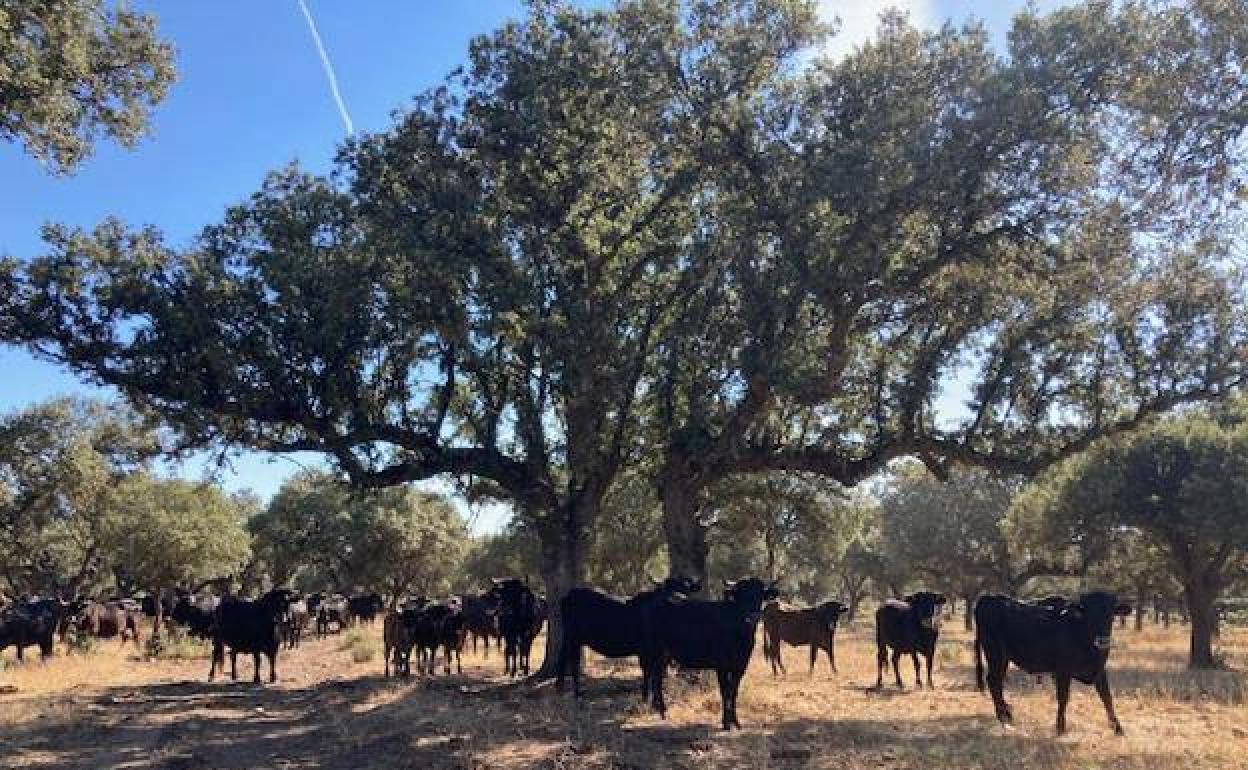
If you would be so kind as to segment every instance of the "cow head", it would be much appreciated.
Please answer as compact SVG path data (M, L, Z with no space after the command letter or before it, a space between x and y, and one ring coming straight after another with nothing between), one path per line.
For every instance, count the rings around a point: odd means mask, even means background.
M514 611L525 605L536 600L526 581L519 578L511 577L510 578L496 579L491 580L492 585L489 593L496 601L501 611Z
M1119 602L1115 594L1107 592L1096 591L1080 595L1076 601L1069 603L1063 612L1064 617L1080 622L1087 630L1089 642L1099 651L1108 651L1112 644L1112 634L1113 622L1116 617L1129 615L1133 608L1128 604Z
M844 614L848 611L848 607L837 601L831 600L820 603L815 609L815 616L830 630L835 629L840 615Z
M940 608L948 601L942 594L924 591L920 591L904 597L904 601L915 611L915 616L920 626L932 630L939 630L940 622Z
M725 600L734 604L745 612L745 619L747 623L756 624L761 616L761 609L764 602L778 598L779 593L776 587L777 581L767 583L760 579L751 577L735 581L724 580Z

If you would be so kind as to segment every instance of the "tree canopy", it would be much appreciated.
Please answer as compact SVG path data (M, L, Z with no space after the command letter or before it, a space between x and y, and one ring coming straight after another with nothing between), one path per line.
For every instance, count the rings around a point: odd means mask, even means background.
M103 539L122 498L117 487L128 476L144 467L148 459L160 449L156 435L119 404L60 398L0 416L0 573L11 593L73 594L95 585L108 574Z
M467 527L457 510L440 495L400 486L377 490L353 489L332 474L309 470L286 481L267 507L248 521L256 555L274 585L298 585L310 590L378 591L396 600L411 589L437 594L450 590L467 548Z
M0 138L16 142L56 173L73 172L90 153L97 137L102 134L130 148L149 130L152 108L163 100L175 77L173 48L157 36L154 17L124 8L111 8L102 0L0 0Z
M1103 552L1122 545L1123 540L1140 538L1163 551L1172 574L1183 584L1192 618L1190 666L1209 667L1216 663L1212 648L1215 601L1248 560L1248 428L1227 428L1205 417L1194 415L1159 423L1128 437L1101 442L1055 469L1018 501L1017 517L1039 517L1053 544L1073 544Z
M603 9L534 1L527 17L473 41L464 69L417 99L388 131L346 142L330 175L283 169L186 248L170 247L157 231L107 221L89 232L49 226L47 254L26 264L0 263L0 335L107 384L167 419L190 445L223 442L271 451L324 451L357 485L384 486L448 474L467 479L474 494L509 499L540 543L543 575L552 596L585 579L587 550L611 486L631 464L654 462L672 570L704 577L707 546L700 508L711 485L736 473L810 471L851 486L901 456L916 455L941 475L958 463L1027 474L1180 403L1220 397L1244 381L1248 344L1242 279L1231 256L1242 172L1248 12L1235 0L1165 4L1092 2L1015 20L1006 51L994 52L982 27L921 32L896 14L885 17L878 40L841 60L804 63L825 34L811 0L620 0ZM966 416L937 415L936 399L956 379L972 394ZM558 645L558 609L547 644Z

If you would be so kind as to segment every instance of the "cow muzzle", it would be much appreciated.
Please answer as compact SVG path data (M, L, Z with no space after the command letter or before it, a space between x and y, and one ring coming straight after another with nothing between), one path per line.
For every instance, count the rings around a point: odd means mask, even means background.
M1093 643L1094 647L1099 650L1109 650L1112 646L1112 640L1110 636L1098 636L1094 638Z

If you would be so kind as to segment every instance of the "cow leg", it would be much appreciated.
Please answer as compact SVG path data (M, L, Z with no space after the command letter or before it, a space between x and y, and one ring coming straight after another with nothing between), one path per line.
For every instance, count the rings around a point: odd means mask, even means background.
M994 705L994 710L999 721L1005 725L1012 723L1013 719L1011 710L1004 698L1003 691L1007 661L1003 659L996 660L989 656L988 662L987 683Z
M663 690L663 684L666 666L666 661L661 655L649 662L650 675L650 684L652 695L652 703L662 719L666 719L666 708Z
M838 672L835 656L835 643L834 638L830 638L828 643L827 652L833 674Z
M1067 728L1066 721L1066 711L1070 692L1071 678L1069 674L1059 673L1055 673L1054 678L1056 689L1057 703L1056 726L1056 731L1059 736L1065 734Z
M927 685L929 689L934 689L934 686L932 676L932 670L934 653L926 653L925 655L926 671Z
M781 652L782 646L778 638L772 648L773 660L773 674L776 667L778 667L781 674L787 677L787 671L783 663Z
M818 652L820 648L819 644L812 643L809 648L809 675L813 677L815 666L817 659Z
M1116 715L1114 708L1106 671L1102 668L1097 677L1094 683L1097 692L1100 697L1104 707L1110 724L1116 735L1121 736L1125 734L1121 724Z
M236 666L237 656L237 651L232 649L230 653L231 667L231 680L237 680L237 670Z
M904 685L899 672L899 662L902 654L899 650L895 650L892 655L891 659L892 667L894 671L897 688L904 690Z
M877 644L877 678L876 689L882 689L882 681L883 673L887 664L887 653L885 645L881 644Z
M922 685L920 661L918 651L914 652L911 652L911 656L916 678L916 689L922 689Z
M723 730L732 730L735 721L732 704L732 673L724 668L716 671L721 697L721 724Z
M258 652L253 652L253 684L261 684L261 677L260 673L261 665L261 653L257 651Z

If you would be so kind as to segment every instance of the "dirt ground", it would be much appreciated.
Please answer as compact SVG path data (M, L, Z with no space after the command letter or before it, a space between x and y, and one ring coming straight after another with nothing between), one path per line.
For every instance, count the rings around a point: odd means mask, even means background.
M1053 734L1054 702L1051 683L1012 672L1007 689L1019 726L1008 730L996 725L988 697L975 691L969 635L947 623L937 661L935 691L912 689L912 673L902 661L907 690L874 690L875 666L869 626L861 622L838 633L838 675L821 659L813 677L807 673L805 650L786 648L787 676L774 680L758 646L740 697L739 716L746 729L731 734L718 731L719 703L712 676L703 682L673 682L669 691L670 718L664 722L638 701L638 671L633 663L614 665L593 657L584 701L502 677L499 653L465 655L463 675L387 680L382 675L379 623L353 640L345 634L311 642L279 658L277 685L253 686L250 657L240 659L240 682L207 682L208 659L145 661L132 646L102 641L95 651L16 667L8 650L0 676L0 767L61 769L146 768L185 770L204 768L666 768L1137 768L1141 769L1248 768L1248 630L1227 630L1221 646L1232 670L1196 674L1184 670L1185 630L1116 631L1110 677L1127 737L1113 737L1092 688L1075 685L1069 714L1071 733L1059 739Z

